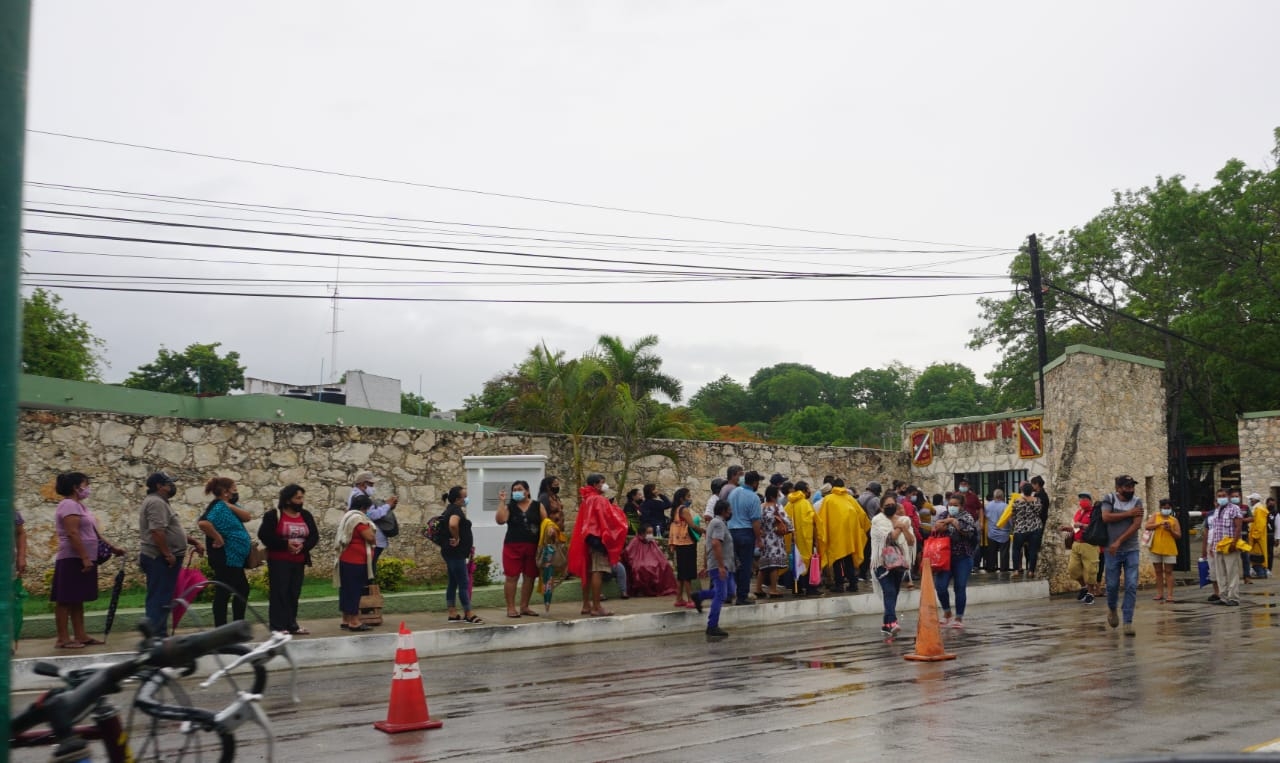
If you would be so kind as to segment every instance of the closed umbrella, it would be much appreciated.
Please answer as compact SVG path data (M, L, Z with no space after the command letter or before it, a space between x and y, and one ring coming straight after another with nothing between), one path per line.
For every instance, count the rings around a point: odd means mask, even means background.
M471 550L468 561L467 570L468 580L467 578L468 594L469 601L474 587L474 577L476 569L474 546Z
M188 556L186 565L179 571L176 586L177 597L172 604L172 630L176 631L179 623L185 614L190 604L197 600L203 592L207 578L200 570L192 567L191 563L195 556L194 552Z
M125 577L125 564L122 556L120 567L114 579L110 600L105 620L103 638L104 642L107 640L112 628L114 622Z

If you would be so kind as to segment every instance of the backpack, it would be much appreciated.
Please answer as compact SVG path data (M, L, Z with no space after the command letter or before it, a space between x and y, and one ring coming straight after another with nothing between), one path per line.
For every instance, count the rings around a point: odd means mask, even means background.
M443 548L447 544L447 540L449 536L448 528L448 524L443 513L430 518L427 522L423 532L424 536L436 545Z
M896 569L904 568L907 566L905 558L900 549L894 543L886 543L882 549L881 558L881 565L886 571Z
M398 536L400 532L398 520L393 509L381 518L372 521L376 527L382 532L385 537L390 538Z
M1082 542L1093 546L1102 547L1108 546L1110 542L1106 524L1102 519L1103 505L1113 506L1115 501L1113 494L1108 494L1092 507L1089 523L1082 535Z

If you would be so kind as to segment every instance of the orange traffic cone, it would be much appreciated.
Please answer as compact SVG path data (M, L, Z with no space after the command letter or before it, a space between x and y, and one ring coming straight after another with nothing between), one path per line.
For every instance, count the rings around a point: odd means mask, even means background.
M402 620L400 628L387 720L373 723L375 728L387 733L398 733L407 731L440 728L444 722L429 718L424 687L412 634Z
M915 652L904 656L907 661L942 661L955 659L956 655L945 652L942 642L938 617L936 596L930 563L926 557L922 565L918 629L915 644Z

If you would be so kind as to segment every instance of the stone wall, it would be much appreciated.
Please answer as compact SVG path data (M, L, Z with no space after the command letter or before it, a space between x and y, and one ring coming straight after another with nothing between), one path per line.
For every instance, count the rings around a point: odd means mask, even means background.
M1280 497L1280 410L1271 412L1246 414L1238 421L1241 487L1244 495L1257 493L1265 497Z
M19 419L16 503L28 522L30 586L41 591L57 545L52 516L58 499L51 489L56 473L75 470L89 475L94 491L88 503L100 519L104 536L129 549L132 560L138 547L137 510L145 494L144 480L149 473L161 469L176 477L180 489L173 502L190 531L207 500L202 485L214 475L236 479L243 505L256 516L275 505L277 492L284 484L297 483L307 489L306 506L315 514L323 535L311 574L327 577L333 566L332 531L342 513L354 474L367 469L379 475L379 496L399 495L401 535L392 541L391 555L412 559L418 565L411 576L418 580L444 575L437 548L420 536L423 524L443 509L439 496L454 484L466 484L462 457L480 455L546 454L548 474L560 475L567 487L572 471L568 438L517 434L385 429L300 424L175 419L86 412L25 410ZM875 478L883 482L907 475L907 456L899 452L851 448L782 446L747 443L665 441L659 444L678 453L679 463L653 456L634 463L629 484L657 483L666 494L686 485L698 500L706 500L710 480L734 462L767 474L778 472L816 484L825 473L838 474L858 487ZM602 471L611 477L622 467L615 443L608 438L588 438L584 448L587 471ZM141 579L135 563L128 564L133 581Z
M1056 593L1074 588L1066 575L1068 556L1057 528L1071 523L1079 492L1089 492L1097 499L1114 489L1114 477L1127 473L1137 480L1137 494L1151 511L1168 492L1167 449L1163 364L1142 358L1075 346L1048 368L1045 383L1045 476L1051 500L1049 521L1039 565ZM1143 581L1152 574L1144 553Z

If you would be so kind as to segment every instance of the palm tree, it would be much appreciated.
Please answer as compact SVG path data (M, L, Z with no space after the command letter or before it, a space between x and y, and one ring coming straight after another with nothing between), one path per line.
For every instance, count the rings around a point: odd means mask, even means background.
M606 367L593 357L565 360L563 351L551 352L544 343L533 348L519 371L525 388L515 403L516 419L523 428L535 431L564 433L569 437L572 450L573 481L576 486L584 483L582 438L603 430L613 401L612 384Z
M597 342L597 356L607 369L614 382L628 385L633 400L640 400L648 397L654 392L661 392L673 402L679 402L682 396L682 383L675 378L661 372L662 357L648 351L657 346L659 340L656 335L646 335L628 347L619 336L602 335Z
M675 449L656 447L652 441L658 439L684 439L691 435L692 427L688 421L684 411L674 410L648 397L637 399L632 396L630 389L626 384L616 383L614 401L608 423L610 432L616 440L621 451L622 466L615 483L620 494L625 494L632 464L639 459L651 456L662 456L678 464L679 456Z

